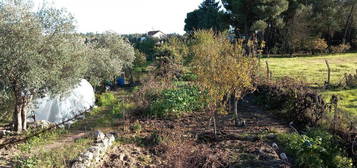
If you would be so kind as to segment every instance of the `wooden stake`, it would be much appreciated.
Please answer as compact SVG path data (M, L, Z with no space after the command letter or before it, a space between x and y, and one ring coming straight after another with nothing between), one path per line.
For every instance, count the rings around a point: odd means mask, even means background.
M327 66L328 72L328 77L327 84L330 85L331 74L331 70L329 64L327 60L325 60Z
M266 61L267 75L267 79L270 79L270 72L269 65L268 61Z

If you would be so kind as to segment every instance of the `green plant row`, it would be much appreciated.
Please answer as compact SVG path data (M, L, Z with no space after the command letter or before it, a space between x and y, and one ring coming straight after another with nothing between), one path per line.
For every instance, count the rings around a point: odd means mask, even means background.
M168 89L161 92L158 96L153 98L152 104L151 104L147 113L152 116L161 117L179 117L187 112L191 112L200 110L204 108L206 104L205 94L196 87L190 86L179 87L181 88L172 89Z

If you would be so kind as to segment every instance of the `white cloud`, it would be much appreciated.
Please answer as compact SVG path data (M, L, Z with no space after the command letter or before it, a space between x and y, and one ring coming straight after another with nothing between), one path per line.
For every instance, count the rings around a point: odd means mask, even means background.
M65 8L73 14L77 21L78 31L83 32L102 32L108 30L114 31L121 34L134 33L144 33L151 30L161 30L166 33L184 33L184 22L187 13L192 11L198 7L202 0L55 0L54 3L56 7ZM41 0L35 0L38 3L43 1Z

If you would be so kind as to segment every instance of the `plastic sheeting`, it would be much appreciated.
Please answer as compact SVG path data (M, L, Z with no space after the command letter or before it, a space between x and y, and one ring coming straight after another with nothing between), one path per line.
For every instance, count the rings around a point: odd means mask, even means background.
M54 98L49 97L51 96L46 96L42 98L34 100L33 104L33 109L31 110L35 116L36 121L43 120L55 123L59 123L66 120L70 119L79 114L84 112L84 111L88 110L95 105L95 95L94 90L90 83L86 80L82 79L80 83L73 89L68 92Z

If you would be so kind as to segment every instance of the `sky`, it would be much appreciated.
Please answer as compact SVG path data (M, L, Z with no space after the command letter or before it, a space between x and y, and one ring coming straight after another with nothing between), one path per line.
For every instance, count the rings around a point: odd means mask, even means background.
M52 0L53 5L58 8L66 8L76 19L77 23L77 31L85 33L88 32L96 32L113 31L120 34L143 33L154 30L160 30L166 33L175 33L184 34L184 23L187 13L197 9L202 0ZM38 6L44 0L33 0Z

